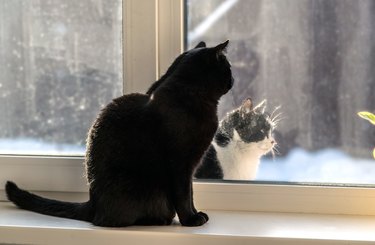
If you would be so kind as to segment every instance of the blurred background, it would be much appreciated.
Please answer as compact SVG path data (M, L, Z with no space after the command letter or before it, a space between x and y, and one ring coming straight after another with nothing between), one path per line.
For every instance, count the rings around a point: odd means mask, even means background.
M370 0L279 0L212 0L208 1L190 0L186 2L187 15L186 46L190 48L203 39L211 46L230 38L228 54L234 72L235 84L231 92L225 96L220 105L220 116L237 107L248 97L254 98L255 103L267 99L269 112L281 104L282 119L274 134L279 144L279 155L275 158L263 158L258 179L263 180L309 181L363 183L375 183L375 162L372 158L372 150L375 145L375 127L356 115L360 110L375 112L375 2Z
M60 155L83 155L85 150L85 143L87 131L101 108L114 98L122 95L122 0L82 0L78 1L70 0L27 0L0 0L0 129L0 153L7 154Z

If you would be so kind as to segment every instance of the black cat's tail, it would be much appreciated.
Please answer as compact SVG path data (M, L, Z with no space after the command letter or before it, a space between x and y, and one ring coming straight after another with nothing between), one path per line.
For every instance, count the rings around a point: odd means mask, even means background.
M16 184L10 181L7 181L5 188L8 199L14 203L19 208L35 212L42 214L65 218L67 218L85 221L92 221L92 215L93 211L91 206L90 201L82 203L74 203L54 200L41 197L26 191L18 188Z

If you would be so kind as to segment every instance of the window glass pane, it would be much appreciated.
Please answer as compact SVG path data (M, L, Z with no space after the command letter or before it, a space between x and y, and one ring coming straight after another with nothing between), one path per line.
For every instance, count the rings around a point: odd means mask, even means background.
M210 0L187 0L186 4L187 14L187 30L186 34L187 48L191 48L201 40L213 45L229 39L228 57L231 61L235 80L235 85L231 92L222 99L219 112L221 119L228 112L237 107L248 97L252 98L255 104L267 98L267 111L271 113L275 107L281 105L281 120L273 133L278 145L278 154L274 157L270 154L262 158L256 180L369 184L375 184L375 162L372 156L372 152L375 145L375 126L356 115L360 110L375 113L375 2L370 0L352 1L348 0Z
M0 4L0 114L0 153L11 154L31 154L82 155L85 150L85 142L87 131L99 110L113 98L122 94L122 57L121 34L122 27L121 12L121 0L113 0L109 1L101 0L42 0L16 0L8 1L2 0Z

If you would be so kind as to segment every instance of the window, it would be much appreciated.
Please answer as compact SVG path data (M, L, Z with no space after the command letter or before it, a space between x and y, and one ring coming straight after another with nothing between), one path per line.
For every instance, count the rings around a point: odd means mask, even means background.
M85 141L87 130L101 108L113 98L122 94L122 55L121 32L122 28L121 13L121 1L93 1L89 0L77 1L61 1L57 0L39 1L4 1L1 5L1 22L0 37L2 45L0 65L2 69L0 76L0 109L2 116L0 120L0 154L63 155L83 155L85 150Z
M36 41L23 43L19 40L21 46L16 48L28 54L38 46L38 51L43 51L44 56L38 59L50 58L51 62L31 63L37 56L34 51L29 55L20 55L21 60L10 68L17 69L23 61L30 66L45 69L41 71L23 68L29 76L18 81L20 90L25 94L18 95L22 100L25 96L28 101L21 101L25 106L34 103L35 86L29 86L35 76L37 83L40 76L44 76L44 84L50 87L39 86L43 91L52 90L54 97L50 98L51 104L38 100L41 105L48 104L48 109L64 111L67 121L59 116L57 122L68 126L64 133L59 132L57 128L51 129L51 134L56 133L58 143L42 139L41 149L30 149L28 145L19 149L11 148L0 150L0 200L5 200L4 185L6 180L13 180L29 190L68 192L87 192L87 183L83 176L84 170L83 164L84 143L88 128L102 106L106 104L114 97L121 95L123 90L127 92L144 91L156 78L158 73L157 58L157 30L155 25L157 4L151 1L124 0L112 1L82 1L78 2L52 0L9 3L2 3L0 10L4 13L1 18L5 18L0 27L0 40L7 41L8 37L5 32L19 31L23 33L21 37L25 39L33 37L33 31L26 29L32 26L49 35L45 40L36 32ZM3 132L1 137L16 138L23 134ZM86 121L77 123L83 125L73 125L69 120L77 121L83 112ZM33 140L33 145L41 141L40 136L35 131L28 135L40 137ZM68 141L66 146L65 140L76 136L81 133L82 137L77 141ZM19 120L15 117L11 119L1 117L0 122L6 119L8 124L18 124L10 120ZM66 114L64 110L80 112L73 117ZM56 89L54 83L48 84L48 76L60 86ZM67 98L69 105L63 104L63 98ZM0 107L9 113L8 107ZM1 88L0 95L7 92ZM9 72L10 77L18 72ZM9 45L18 45L8 41ZM76 90L83 94L87 97L81 96ZM25 107L21 108L37 108L31 106ZM15 59L11 53L11 60ZM83 101L84 108L80 107ZM175 4L166 3L167 6ZM50 46L53 50L47 50ZM23 84L28 85L24 89ZM21 16L26 16L24 20Z
M259 183L221 182L195 182L194 190L197 207L204 209L244 210L259 211L306 212L353 214L375 214L375 189L362 187L315 186L293 185L286 183L279 185ZM138 91L144 91L156 77L164 72L174 58L183 50L184 36L183 28L186 16L190 19L189 7L194 1L170 0L147 1L131 0L122 0L122 20L123 30L122 34L123 56L123 70L124 86L123 90L127 93ZM84 170L82 157L58 157L18 156L0 156L0 200L4 200L3 184L9 179L14 180L23 187L34 191L81 192L87 191L86 182L82 175ZM202 7L210 5L209 11L213 11L223 3L227 2L226 8L234 10L237 3L248 1L201 1ZM220 41L216 37L211 39L202 36L210 45ZM231 47L235 47L235 39L231 39ZM194 24L188 23L188 28L195 28ZM196 23L202 20L202 15ZM230 99L228 105L233 105ZM202 33L208 34L207 29ZM282 103L276 100L276 104Z
M370 1L315 0L311 1L289 0L276 1L266 0L241 1L237 0L212 0L208 1L186 0L187 21L186 36L188 49L203 40L212 45L227 39L231 40L227 55L231 61L235 80L234 89L221 100L219 113L221 117L231 110L237 107L248 97L252 97L255 103L267 98L269 113L277 106L281 105L282 119L274 133L279 151L275 158L268 156L262 158L257 180L299 182L362 184L375 184L375 162L372 158L372 150L375 145L375 127L356 115L360 111L375 111L375 75L373 71L374 49L374 3Z

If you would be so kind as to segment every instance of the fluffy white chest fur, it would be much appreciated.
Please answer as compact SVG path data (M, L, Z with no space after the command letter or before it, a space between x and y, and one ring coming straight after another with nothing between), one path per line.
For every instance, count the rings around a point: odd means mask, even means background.
M274 144L274 139L271 137L267 137L263 140L258 142L247 143L243 142L235 129L234 132L233 138L226 147L221 147L214 143L213 144L217 154L217 158L222 168L224 177L222 178L228 180L253 180L255 179L260 162L260 158L271 150Z

